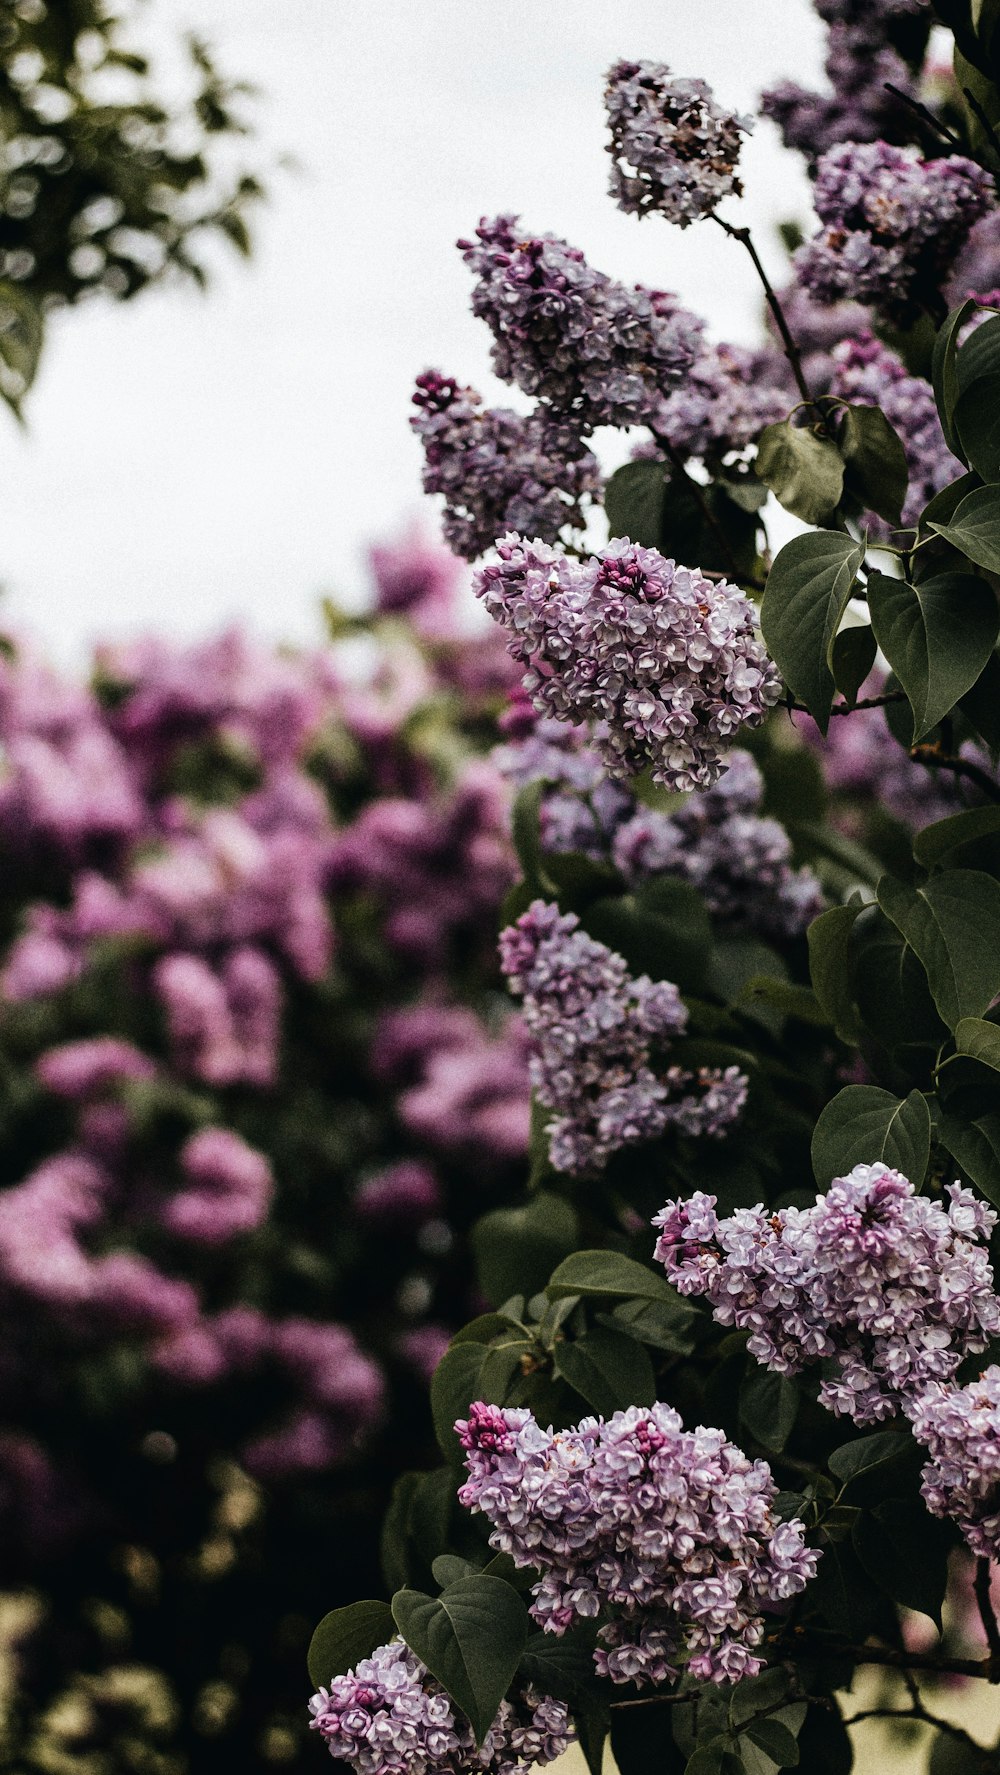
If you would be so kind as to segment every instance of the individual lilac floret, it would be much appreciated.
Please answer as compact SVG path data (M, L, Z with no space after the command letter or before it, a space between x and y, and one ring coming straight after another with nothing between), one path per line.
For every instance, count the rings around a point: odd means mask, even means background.
M898 434L905 450L910 484L902 511L902 525L912 526L929 500L962 473L962 466L948 448L942 432L931 385L922 378L911 375L898 355L867 331L833 349L834 369L828 393L853 404L879 406ZM865 524L873 538L888 538L892 528L875 513L865 513Z
M776 1522L772 1509L777 1490L766 1462L751 1461L716 1428L684 1432L679 1414L664 1403L617 1412L610 1419L590 1418L560 1433L542 1429L528 1410L476 1403L456 1425L470 1477L458 1493L461 1503L493 1523L490 1545L543 1574L533 1588L530 1612L546 1632L560 1635L577 1622L603 1617L594 1659L599 1673L619 1683L659 1684L675 1680L683 1668L698 1681L735 1682L761 1669L762 1607L784 1602L802 1590L815 1573L818 1555L805 1548L801 1521Z
M773 1372L793 1374L822 1359L836 1360L836 1374L823 1380L819 1398L833 1412L866 1424L892 1416L901 1405L906 1409L929 1382L951 1379L965 1355L983 1350L1000 1328L1000 1311L985 1243L998 1217L958 1184L949 1186L947 1207L916 1194L905 1176L882 1165L858 1165L807 1209L743 1209L720 1222L713 1197L697 1191L690 1199L668 1203L653 1223L661 1230L655 1253L681 1294L707 1296L718 1324L749 1330L748 1350Z
M787 939L800 935L824 907L821 885L809 869L792 867L790 839L780 823L757 813L765 790L760 773L750 754L734 748L725 771L714 788L689 798L673 813L641 807L619 826L612 842L615 865L631 884L667 873L693 883L711 913L730 924L752 928L768 936Z
M687 1024L687 1011L674 984L631 975L623 958L581 930L575 914L560 914L558 907L537 899L515 924L500 934L500 962L514 993L523 999L523 1015L530 1042L529 1073L538 1101L554 1115L547 1125L551 1163L558 1170L579 1174L597 1171L619 1147L660 1135L674 1123L691 1133L720 1135L742 1111L748 1081L734 1069L722 1074L709 1068L695 1075L676 1067L657 1071L652 1061Z
M512 533L498 544L497 559L476 572L473 587L491 616L510 633L509 652L527 668L523 682L538 711L566 721L596 723L594 736L609 775L624 779L651 767L653 780L677 791L710 787L723 770L725 746L743 726L756 727L780 696L781 676L756 636L753 606L742 591L625 540L612 541L599 555L578 561L540 542L529 542Z
M681 456L717 461L747 449L766 426L786 418L793 401L787 386L787 364L782 354L769 347L759 350L723 343L706 348L680 386L663 401L655 418L655 431ZM656 445L641 446L642 453L656 453Z
M661 398L686 375L700 347L703 323L667 293L626 286L589 266L582 253L554 235L526 235L512 214L481 221L474 241L459 241L466 261L479 278L472 299L473 312L488 323L496 340L491 358L497 375L561 414L573 416L579 430L605 424L625 427L643 422L654 414Z
M359 1775L467 1775L470 1770L502 1775L554 1760L567 1749L574 1735L565 1703L527 1689L515 1700L505 1699L481 1747L477 1748L471 1726L427 1668L401 1640L381 1646L345 1675L337 1676L310 1699L311 1727L321 1734L332 1756L353 1766Z
M549 414L522 415L507 408L484 409L481 395L432 370L419 377L413 401L418 410L410 422L424 446L423 490L445 496L443 535L456 554L473 561L491 548L498 537L513 529L554 541L566 527L579 532L586 522L582 501L599 498L603 483L596 457L582 445L573 427Z
M974 1381L963 1387L934 1383L921 1394L909 1411L914 1436L927 1447L931 1459L923 1470L921 1494L933 1514L954 1519L974 1554L996 1561L1000 1559L1000 1366L991 1365Z
M609 69L605 98L611 140L609 147L613 162L610 192L623 211L644 215L654 211L682 227L712 213L722 198L743 193L736 171L744 136L753 129L753 120L720 106L704 80L675 78L665 63L621 60Z
M824 229L795 253L796 275L819 301L833 302L846 297L879 309L899 324L906 324L924 305L935 311L943 306L940 290L951 261L973 224L993 206L993 178L974 162L958 155L925 162L916 150L879 141L861 144L848 142L831 149L819 160L813 200Z

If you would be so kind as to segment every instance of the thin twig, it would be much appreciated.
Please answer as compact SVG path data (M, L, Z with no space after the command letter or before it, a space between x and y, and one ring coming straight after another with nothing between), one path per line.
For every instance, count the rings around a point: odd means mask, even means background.
M805 378L800 351L790 329L779 298L773 288L753 242L749 228L735 226L713 212L713 219L727 234L745 247L753 263L781 338L785 354L803 401L811 407L822 421L824 417L822 410L809 388Z
M989 1752L961 1727L948 1720L927 1711L921 1703L913 1708L900 1710L878 1707L865 1709L843 1719L844 1726L848 1728L870 1719L909 1720L928 1725L957 1740L984 1760Z
M845 716L860 710L882 707L906 700L906 693L900 690L883 693L870 698L860 699L856 702L835 704L830 711L831 716ZM811 713L804 704L793 701L786 704L791 712Z
M884 82L883 87L906 105L924 121L929 125L931 129L953 148L965 153L965 143L924 105L890 82Z
M1000 1681L1000 1629L992 1602L990 1560L984 1557L976 1559L974 1593L995 1674L993 1680Z
M931 768L943 770L957 776L964 777L979 788L987 798L1000 804L1000 784L981 767L962 757L941 752L933 744L920 744L910 748L909 755L912 759Z

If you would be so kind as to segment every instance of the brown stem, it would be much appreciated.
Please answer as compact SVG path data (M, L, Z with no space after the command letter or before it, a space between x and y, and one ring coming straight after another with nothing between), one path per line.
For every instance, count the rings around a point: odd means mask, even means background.
M1000 1631L991 1598L991 1575L989 1558L981 1557L976 1560L974 1584L974 1593L990 1656L990 1660L995 1668L994 1680L1000 1681Z
M952 131L924 105L890 82L883 82L884 90L888 91L905 104L929 126L933 132L939 136L949 145L960 152L965 153L965 145L957 135Z
M906 700L906 693L900 690L883 693L870 698L861 699L852 703L842 703L834 705L831 709L831 716L846 716L856 711L886 706ZM804 704L792 701L787 706L791 712L811 713Z
M823 1650L834 1656L841 1655L851 1658L856 1664L866 1664L893 1669L899 1671L916 1670L992 1680L992 1659L978 1660L878 1646L855 1646L845 1641L828 1640L824 1637L822 1641L798 1645L795 1649L796 1653L815 1655ZM807 1638L805 1630L800 1630L803 1643Z
M911 1708L900 1710L890 1708L876 1707L865 1709L843 1719L846 1728L870 1719L912 1720L927 1724L960 1742L982 1761L983 1769L987 1768L986 1758L994 1754L976 1742L963 1728L946 1719L930 1713L919 1701Z
M965 778L978 787L989 800L1000 803L1000 784L983 769L969 760L942 752L933 744L919 744L910 748L909 756L916 761L931 768L943 770Z
M779 332L785 353L798 389L804 402L813 408L822 423L824 417L823 412L807 385L798 346L791 332L780 301L770 281L753 242L749 227L738 227L726 221L715 212L712 219L731 237L744 246L750 257L762 286L765 297Z

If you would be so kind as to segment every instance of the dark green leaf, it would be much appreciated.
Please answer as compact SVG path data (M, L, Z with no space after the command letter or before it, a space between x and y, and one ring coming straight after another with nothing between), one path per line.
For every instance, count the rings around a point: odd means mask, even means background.
M984 481L996 481L1000 475L1000 374L994 373L975 379L959 396L954 411L954 424L960 440L964 457Z
M780 1768L795 1767L799 1761L799 1748L795 1737L779 1720L772 1718L762 1718L753 1721L742 1730L741 1736L747 1738L767 1755Z
M452 1554L442 1554L432 1561L432 1574L436 1582L444 1589L463 1578L474 1574L474 1568L465 1560Z
M988 1114L970 1122L949 1114L942 1118L938 1128L939 1138L980 1192L996 1205L1000 1207L1000 1114Z
M961 454L961 446L952 421L953 414L959 391L959 382L957 368L958 336L976 307L972 300L966 300L951 310L936 336L932 359L932 382L941 426L949 447L955 455Z
M904 1053L914 1048L938 1048L947 1033L929 989L926 973L913 950L906 945L901 934L877 906L865 906L858 916L850 936L852 990L865 1028L890 1052ZM925 1054L919 1065L926 1072L929 1057Z
M469 1407L479 1396L479 1378L487 1352L480 1344L467 1342L453 1345L445 1352L431 1380L430 1401L435 1433L439 1446L447 1459L457 1461L461 1459L461 1449L454 1431L455 1420L467 1417Z
M591 1298L629 1300L638 1299L658 1301L672 1304L676 1297L664 1275L619 1253L605 1250L584 1250L576 1252L559 1265L550 1278L545 1291L551 1300L570 1295Z
M19 285L5 281L0 283L0 363L4 367L0 379L0 393L14 411L19 413L21 400L28 391L36 375L44 340L44 324L42 312L36 300Z
M921 513L918 520L918 527L922 532L939 523L948 524L957 508L968 494L981 485L980 478L971 472L960 476L933 496Z
M369 1600L356 1602L327 1613L317 1627L311 1639L308 1654L308 1670L310 1679L316 1688L328 1686L334 1677L342 1675L370 1656L377 1647L389 1643L395 1636L395 1626L391 1607L384 1601Z
M984 486L968 494L960 503L948 523L931 522L929 526L970 560L994 573L1000 573L1000 489L996 486Z
M963 393L975 383L983 378L1000 373L1000 317L992 315L968 332L960 348L956 362L957 386L959 394ZM975 310L969 309L966 319Z
M549 893L552 885L547 877L540 833L540 806L549 786L542 780L536 780L525 785L519 790L515 799L511 817L514 843L527 885L535 892Z
M859 624L842 629L835 635L830 654L831 667L836 687L848 703L854 704L861 688L874 666L877 649L873 630L867 625Z
M1000 1073L1000 1026L984 1019L970 1017L960 1019L955 1028L955 1044L959 1054L966 1055Z
M524 1207L497 1209L482 1217L474 1226L471 1237L480 1290L487 1300L500 1304L518 1290L530 1296L543 1288L554 1266L577 1244L577 1216L571 1205L560 1196L542 1190Z
M861 1033L851 982L850 941L855 922L862 908L859 903L833 907L812 921L807 933L811 978L815 994L841 1040L851 1045L856 1045Z
M799 1733L798 1743L802 1768L810 1775L850 1775L855 1766L853 1744L835 1704L832 1710L820 1706L810 1705L805 1722Z
M628 538L644 547L659 547L661 535L666 488L665 467L661 461L642 460L625 463L612 474L605 487L604 504L610 538Z
M829 438L820 436L810 429L797 427L788 420L767 426L759 438L755 466L756 473L784 507L808 524L820 524L831 517L839 504L844 484L844 464L836 444Z
M864 508L874 511L894 525L900 524L909 478L908 463L902 442L880 407L860 405L847 407L838 442L845 466L845 481L849 490L859 498Z
M652 1405L656 1399L656 1384L651 1360L644 1346L610 1327L597 1325L573 1341L557 1342L552 1353L555 1370L598 1414L606 1417L631 1405Z
M841 532L819 531L792 539L779 553L770 572L761 607L761 625L766 644L794 695L804 702L825 734L835 687L830 661L832 644L864 558L863 547Z
M878 1497L880 1489L884 1492L887 1480L891 1485L897 1481L900 1470L906 1465L912 1466L919 1456L912 1438L906 1434L887 1431L866 1435L839 1446L829 1457L828 1468L843 1488L851 1487L853 1500L861 1501L864 1495Z
M906 693L914 713L913 739L915 743L953 709L960 697L974 685L995 646L1000 615L994 593L984 581L969 575L942 573L914 585L873 571L868 580L869 611L876 638Z
M616 1708L611 1711L611 1749L620 1775L684 1775L688 1759L686 1748L682 1749L675 1744L668 1724L665 1730L661 1708ZM691 1713L690 1707L669 1710L672 1715Z
M697 991L702 983L712 943L711 923L701 895L688 883L660 877L639 889L636 893L596 899L587 907L582 921L589 933L624 957L633 972L648 972L653 979L674 981L683 991Z
M961 811L925 828L914 838L913 850L916 860L928 870L945 862L950 858L960 861L955 855L980 841L1000 836L1000 805L990 805Z
M835 1632L855 1641L863 1641L872 1628L878 1609L878 1597L849 1541L838 1541L823 1548L816 1576L809 1586L808 1599Z
M941 1610L947 1585L951 1535L944 1525L931 1517L919 1499L893 1497L875 1506L871 1512L862 1512L854 1524L853 1544L868 1574L898 1604L926 1614L941 1628Z
M902 1101L892 1093L876 1086L854 1085L843 1088L823 1109L814 1129L811 1152L814 1174L821 1189L827 1188L834 1177L847 1175L855 1165L884 1163L908 1177L915 1189L919 1189L925 1176L930 1152L931 1121L926 1101L917 1090Z
M690 1331L695 1311L678 1294L671 1302L642 1300L621 1301L610 1313L598 1313L595 1318L599 1324L607 1324L638 1342L656 1349L677 1353L688 1353L693 1347L694 1341Z
M879 904L923 963L933 998L944 1021L953 1029L961 1017L980 1016L989 1006L1000 989L1000 882L977 870L949 870L931 877L927 883L915 888L884 876L878 887Z
M783 1016L821 1027L827 1025L828 1017L813 992L807 988L790 982L755 974L743 987L737 1001L741 1006L761 1003L781 1012Z
M799 1393L795 1382L787 1376L776 1374L754 1364L740 1388L739 1409L741 1421L754 1438L767 1449L778 1452L783 1450L794 1425L799 1405Z
M477 1745L481 1744L514 1677L527 1639L528 1618L523 1599L504 1581L480 1574L457 1581L435 1599L416 1590L402 1590L393 1597L392 1613L400 1634L470 1720Z
M594 1683L593 1634L570 1632L558 1637L540 1631L530 1634L521 1659L520 1674L543 1693L552 1695L576 1705L592 1700Z

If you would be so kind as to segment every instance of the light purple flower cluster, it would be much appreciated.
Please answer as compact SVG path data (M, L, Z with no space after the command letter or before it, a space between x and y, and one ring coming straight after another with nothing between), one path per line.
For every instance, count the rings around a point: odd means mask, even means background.
M559 414L572 417L581 431L604 423L628 428L651 417L663 396L687 374L701 344L702 322L666 293L621 284L589 266L582 253L554 235L527 235L512 215L482 220L474 241L458 243L478 280L472 299L473 312L488 323L496 339L492 356L496 373Z
M564 552L511 535L498 544L497 557L475 573L474 588L490 615L510 633L509 650L527 669L523 682L537 710L569 722L590 721L607 772L621 779L651 768L654 780L676 790L710 787L722 771L725 746L743 726L756 727L780 696L780 675L756 636L753 606L742 591L624 540L614 541L597 556L572 561Z
M358 1775L463 1775L482 1770L485 1775L511 1775L554 1760L568 1748L574 1736L566 1704L528 1688L513 1699L504 1699L487 1736L478 1749L470 1725L426 1667L402 1641L395 1639L317 1692L310 1701L311 1725L323 1737L332 1756L354 1768Z
M867 331L838 345L833 352L834 367L828 393L854 404L879 406L899 435L904 447L909 471L909 487L902 514L903 525L913 525L928 501L962 472L962 466L947 447L941 428L931 385L922 378L910 375L899 356ZM873 537L889 537L891 526L875 513L867 513L864 520Z
M715 462L747 449L766 426L786 418L794 397L789 393L787 363L781 353L769 347L754 349L724 343L707 347L696 360L682 384L663 401L655 417L655 432L682 456ZM650 445L649 454L655 453L656 445Z
M818 164L813 200L824 229L795 253L796 274L806 288L820 301L833 302L846 297L877 308L902 325L925 305L936 311L942 306L941 287L955 253L972 227L995 202L992 177L971 160L956 156L924 161L918 151L877 141L869 143L846 142L825 152Z
M367 552L374 588L375 610L382 616L404 618L421 635L431 639L454 639L459 602L465 579L460 563L425 534L422 525L414 523L396 540L374 545Z
M830 23L824 66L831 91L824 95L786 79L761 94L761 112L777 125L787 148L801 152L811 164L820 155L844 142L912 142L920 127L912 105L906 104L906 97L916 99L918 84L910 68L888 39L886 23L875 8L864 8L862 16L836 19Z
M621 209L641 216L654 211L682 227L711 213L725 196L743 194L736 172L744 136L753 129L753 120L720 106L704 80L676 78L664 63L622 60L609 70L605 95L613 167L609 190Z
M723 1073L703 1067L696 1075L677 1067L656 1070L653 1061L686 1026L687 1013L674 984L631 975L623 958L582 930L575 914L561 914L556 906L537 900L500 938L501 963L513 992L523 1000L523 1014L530 1041L530 1079L540 1104L554 1114L547 1126L551 1162L556 1169L580 1175L597 1170L623 1145L655 1137L674 1124L687 1134L721 1135L742 1112L748 1081L735 1067Z
M697 1191L689 1200L669 1202L653 1222L660 1230L655 1254L682 1295L705 1295L719 1324L749 1330L748 1351L773 1372L791 1374L826 1358L836 1362L836 1374L822 1381L819 1399L834 1412L867 1424L894 1415L933 1381L951 1379L965 1355L982 1350L1000 1329L1000 1311L985 1243L998 1218L967 1189L950 1185L947 1206L917 1195L906 1178L883 1165L858 1165L807 1209L744 1209L720 1222L713 1197Z
M908 1411L915 1437L926 1447L931 1457L923 1472L922 1494L932 1514L954 1518L973 1553L992 1560L1000 1560L1000 1367L991 1364L978 1378L962 1388L934 1383L925 1389Z
M405 1130L438 1157L474 1159L478 1169L492 1172L523 1160L528 1150L530 1127L530 1090L526 1034L520 1018L513 1014L490 1031L469 1007L426 999L381 1015L375 1027L369 1061L376 1082L394 1091L394 1111Z
M571 425L548 413L524 415L507 408L484 408L480 395L435 372L427 372L417 378L416 413L410 421L424 448L423 484L426 493L444 495L443 533L450 547L462 557L473 561L490 549L498 537L513 529L553 542L565 529L580 531L585 523L584 501L599 500L602 487L600 470L594 454L583 446Z
M675 1680L683 1671L701 1681L735 1682L761 1669L762 1609L797 1595L816 1572L818 1555L805 1548L801 1521L776 1522L772 1509L777 1490L766 1462L752 1462L717 1429L683 1430L680 1415L664 1403L617 1412L609 1420L590 1418L563 1432L544 1431L529 1411L476 1403L456 1425L470 1476L458 1494L461 1502L493 1523L491 1545L543 1574L533 1591L530 1612L546 1631L560 1635L577 1622L603 1617L595 1660L599 1672L620 1683L657 1684Z
M954 306L970 297L987 306L1000 307L1000 209L994 209L974 226L953 264L945 290L949 305Z

